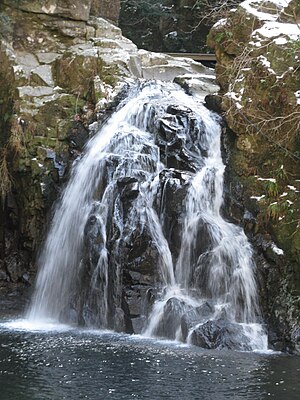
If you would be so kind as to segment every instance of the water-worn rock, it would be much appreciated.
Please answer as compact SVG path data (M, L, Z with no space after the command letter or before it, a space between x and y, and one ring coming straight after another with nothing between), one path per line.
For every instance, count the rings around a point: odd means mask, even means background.
M181 334L176 330L179 325L180 327L180 322L183 315L187 313L192 311L193 307L183 301L178 299L174 297L169 299L166 303L163 310L163 314L161 319L154 333L157 337L166 337L170 339L178 339L177 335Z
M163 230L165 236L168 242L171 251L175 258L177 259L181 241L182 221L183 216L182 213L191 175L189 173L176 170L163 170L160 176L160 182L161 182L157 196L157 211L161 217Z
M191 309L191 310L183 315L181 319L181 324L182 340L185 341L187 340L189 333L190 330L198 324L202 323L208 319L213 315L214 311L214 305L207 301L200 306L196 308Z
M223 348L234 350L250 351L251 349L249 338L247 338L243 332L242 326L235 324L229 322L224 320L220 320L216 321L209 321L201 325L194 329L190 337L191 343L197 346L208 349L225 349Z

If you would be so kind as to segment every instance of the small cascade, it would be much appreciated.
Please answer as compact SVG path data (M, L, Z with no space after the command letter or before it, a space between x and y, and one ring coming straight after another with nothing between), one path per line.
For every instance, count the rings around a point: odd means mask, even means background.
M204 133L201 138L201 144L206 150L203 167L192 177L186 198L184 223L182 231L180 252L175 266L175 286L169 286L166 295L156 303L147 328L144 333L149 336L153 335L161 335L164 330L166 335L172 338L189 340L204 347L229 347L247 350L255 348L267 348L267 339L262 327L256 323L259 312L252 249L242 229L224 220L220 213L223 200L223 177L225 167L222 160L220 138L221 128L213 116L202 111L201 118L205 125ZM173 313L177 314L177 321L174 325Z
M259 314L251 246L240 228L224 220L220 212L222 204L224 167L220 150L220 127L218 118L176 85L156 82L147 82L136 85L108 122L89 142L81 159L75 163L70 180L57 205L54 217L38 261L39 269L36 288L28 315L28 319L53 321L132 332L143 331L145 335L190 341L202 347L213 348L263 349L266 345L266 336L257 321Z

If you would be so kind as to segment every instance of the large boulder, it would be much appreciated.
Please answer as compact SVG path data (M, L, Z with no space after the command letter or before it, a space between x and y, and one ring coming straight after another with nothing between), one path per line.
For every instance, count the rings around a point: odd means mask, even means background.
M232 323L224 320L220 320L216 321L210 320L194 329L190 337L191 343L197 346L208 349L224 349L236 350L249 351L251 350L250 341L248 337L244 334L242 326L235 323Z

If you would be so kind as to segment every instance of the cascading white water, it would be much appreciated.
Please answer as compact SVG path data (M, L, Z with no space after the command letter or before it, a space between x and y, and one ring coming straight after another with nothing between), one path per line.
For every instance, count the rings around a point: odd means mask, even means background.
M152 207L152 196L149 184L155 184L155 179L162 168L159 158L159 151L150 134L146 132L151 107L143 108L150 97L154 99L161 96L161 88L157 85L149 85L141 93L128 100L113 116L103 129L94 137L88 143L84 157L76 164L69 182L56 209L54 217L45 243L38 261L39 271L32 303L28 313L29 319L53 319L58 321L69 308L72 294L80 268L81 254L84 236L84 230L92 208L96 206L98 210L97 216L103 239L103 243L97 267L91 280L91 290L93 290L93 283L99 274L103 283L101 296L102 304L100 312L102 325L106 326L107 300L107 285L108 279L106 237L107 215L112 187L119 177L135 176L141 173L148 175L142 191L141 204L136 209L138 216L130 216L144 224L148 224L161 257L161 266L164 283L167 284L174 281L171 255L166 241L162 233L157 216ZM121 160L103 194L101 201L95 204L93 200L96 189L102 181L106 162L115 158ZM147 147L148 155L142 152L143 147Z
M122 243L129 241L138 225L142 231L146 226L150 238L158 254L158 270L164 289L154 305L144 333L151 336L165 331L160 327L170 301L178 300L175 311L178 315L174 320L175 337L181 337L181 326L180 319L188 310L200 308L208 299L214 308L210 316L194 325L192 329L210 320L217 320L226 316L228 322L243 325L246 336L251 337L251 348L264 348L266 339L259 325L255 324L258 312L257 298L251 247L242 230L222 218L220 211L222 205L224 165L222 161L220 147L220 125L212 113L173 84L147 83L141 90L135 89L110 120L89 142L84 155L74 168L71 178L59 202L44 246L39 259L40 268L32 304L28 315L30 319L70 320L76 291L81 279L89 280L86 291L84 303L79 306L85 318L85 324L108 327L110 303L112 299L108 289L111 273L109 259L113 259L116 267L113 273L116 287L121 285L121 271L123 267L119 254ZM180 246L177 259L172 253L164 234L164 214L158 215L154 205L161 173L166 167L162 161L159 148L155 141L155 120L165 112L169 104L185 105L193 115L196 135L193 139L188 151L198 168L190 180L185 203ZM82 277L82 263L88 223L96 233L96 267ZM126 179L138 187L125 221L117 188ZM108 241L111 230L115 232L113 250L109 251ZM259 342L255 339L254 331L265 338ZM113 223L111 220L112 199L114 199ZM182 133L181 138L185 144L188 140ZM120 298L118 287L114 296ZM93 251L89 257L93 258Z

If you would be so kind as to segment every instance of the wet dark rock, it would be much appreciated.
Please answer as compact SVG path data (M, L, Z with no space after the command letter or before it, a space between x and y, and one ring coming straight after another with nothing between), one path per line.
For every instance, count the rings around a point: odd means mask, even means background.
M143 316L132 318L131 321L133 329L133 332L136 334L138 334L142 333L143 330L146 325L147 320L146 316L145 316L141 315Z
M190 173L185 173L175 170L163 170L160 175L160 185L157 197L157 211L162 222L163 231L170 247L172 253L177 258L181 240L181 234L183 218L183 213L185 201L191 177Z
M131 201L135 199L139 194L140 191L139 188L138 180L136 178L124 177L126 178L119 179L117 182L118 187L122 190L121 191L120 195L125 209L128 210L130 206ZM129 201L129 204L125 204L128 203Z
M119 178L117 182L117 186L120 188L122 188L126 187L126 186L137 182L137 179L133 177L122 177L124 178Z
M256 223L257 223L255 216L249 211L247 210L245 210L242 221L243 226L246 233L250 234L255 232Z
M73 121L71 126L67 133L67 139L69 143L70 148L78 151L82 151L85 144L89 136L89 132L88 131L81 121Z
M196 325L203 322L213 315L214 311L214 307L213 304L206 301L205 303L198 307L189 311L182 316L181 321L182 341L186 341L189 331Z
M26 273L27 273L27 269L26 260L27 258L25 254L26 253L22 254L16 252L12 252L9 256L6 257L6 270L8 277L9 275L9 280L15 283L21 280L22 280L22 276Z
M207 108L220 114L222 113L222 96L214 94L207 94L209 95L205 96L205 104L207 107Z
M124 311L120 308L116 308L114 314L114 330L117 332L122 332L126 331L125 326L125 315Z
M131 286L123 285L126 287L125 292L125 299L128 306L128 315L132 323L133 332L137 334L141 332L144 326L144 324L153 304L152 296L147 295L151 289L151 285L141 284L136 284Z
M7 273L3 270L0 270L0 281L9 281L9 277Z
M169 299L166 303L163 310L163 316L160 321L154 333L157 337L166 337L170 339L175 339L177 334L178 334L177 330L180 325L181 317L186 313L192 311L192 306L185 303L185 302L174 297Z
M281 339L283 338L279 336L277 332L270 327L269 326L268 337L268 343L270 348L275 351L285 351L286 347L286 343Z
M203 130L203 126L199 120L189 108L182 106L172 105L167 108L165 115L158 119L157 125L158 127L158 133L156 139L157 145L159 146L162 159L168 168L172 168L180 170L195 172L199 170L204 164L202 158L207 156L207 150L204 141L201 140L201 135Z
M216 321L209 321L198 327L192 332L191 337L191 343L197 346L208 349L222 349L224 348L233 350L237 350L250 351L251 349L250 343L248 339L243 332L243 329L240 325L229 322L225 320L218 320Z
M167 107L167 113L175 115L179 115L180 117L188 115L192 113L192 111L190 108L180 105L171 105Z
M95 267L97 264L101 253L101 249L103 249L103 238L101 230L101 224L99 220L95 214L90 215L86 224L84 232L85 254L85 258L88 265L88 269Z
M299 353L300 353L300 327L298 326L299 327L295 327L292 331L291 337L294 345L295 346L295 350Z

